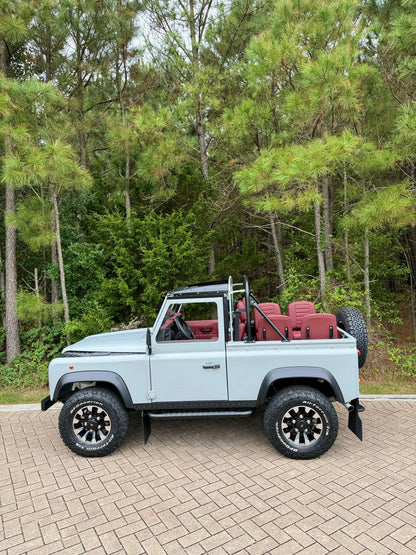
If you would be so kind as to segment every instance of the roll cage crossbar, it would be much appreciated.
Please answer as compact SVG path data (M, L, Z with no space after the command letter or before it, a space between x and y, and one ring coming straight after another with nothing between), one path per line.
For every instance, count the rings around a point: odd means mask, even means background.
M244 293L247 328L247 342L253 342L254 338L252 337L250 308L252 307L259 312L272 328L280 337L285 342L291 341L280 331L263 310L259 307L259 303L255 296L250 291L247 275L244 275L242 283L233 284L232 276L229 276L228 283L228 289L229 311L230 315L229 324L229 333L231 338L233 338L233 332L232 328L236 312L234 309L234 293Z

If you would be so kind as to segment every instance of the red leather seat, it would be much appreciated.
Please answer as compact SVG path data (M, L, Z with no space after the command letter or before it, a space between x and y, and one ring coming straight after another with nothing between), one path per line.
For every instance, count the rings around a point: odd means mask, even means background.
M238 327L239 325L238 337L238 341L242 341L244 336L247 334L246 328L247 320L247 316L245 308L246 306L245 299L237 303L236 308L239 312L239 320Z
M314 303L309 301L299 301L288 304L288 314L291 319L292 323L292 327L294 339L301 339L301 333L302 321L305 316L309 314L316 314L316 309Z
M254 314L255 318L255 324L257 340L259 341L266 340L283 340L280 336L260 313L256 309ZM287 339L293 339L293 335L291 327L291 321L288 316L280 315L271 315L267 314L267 315L271 321Z
M275 331L265 319L258 310L254 309L254 321L257 338L259 341L264 339L268 340L277 339L281 339ZM281 308L277 303L269 302L259 303L259 307L274 323L273 318L281 315ZM280 322L281 326L284 323ZM285 333L283 328L283 330L282 333ZM286 324L283 325L286 327Z
M267 302L263 303L259 303L259 308L268 316L276 316L281 315L281 309L279 305L279 304L272 302ZM257 310L255 313L259 314Z
M339 338L339 334L337 328L337 322L334 314L320 313L318 314L313 314L307 315L302 319L301 334L301 339L326 339Z

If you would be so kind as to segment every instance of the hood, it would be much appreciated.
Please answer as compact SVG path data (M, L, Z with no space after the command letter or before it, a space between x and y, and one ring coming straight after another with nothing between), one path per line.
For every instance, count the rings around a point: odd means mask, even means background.
M139 329L105 333L89 336L76 343L65 348L62 352L68 354L74 351L78 353L86 352L107 353L141 353L145 354L147 352L146 343L146 338L147 328Z

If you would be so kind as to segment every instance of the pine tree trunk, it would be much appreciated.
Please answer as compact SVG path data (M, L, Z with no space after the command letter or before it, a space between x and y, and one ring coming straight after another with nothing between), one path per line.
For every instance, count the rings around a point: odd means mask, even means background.
M320 289L322 305L325 311L327 309L326 294L326 280L325 263L324 254L321 247L321 235L322 231L321 220L321 213L319 204L316 200L314 204L315 224L316 242L318 265L320 284Z
M56 279L52 278L51 281L51 300L53 304L57 304L59 301L59 292L58 283ZM51 243L51 263L53 267L57 267L58 261L57 248L56 239ZM53 231L56 235L55 217L52 223ZM53 198L52 201L53 203Z
M6 224L6 241L5 264L6 285L5 288L5 318L7 362L9 362L20 354L20 343L19 328L16 309L17 287L16 236L16 228ZM10 185L6 183L6 189L5 216L15 213L15 191ZM6 136L5 143L5 153L10 155L12 148L11 139Z
M85 114L84 105L84 85L82 73L82 67L83 51L81 47L81 40L79 31L77 31L76 38L76 58L77 94L76 98L78 115L78 124L79 128L78 133L80 152L80 164L83 168L87 168L87 158L86 137L84 127L84 118Z
M54 214L56 235L56 240L58 259L59 269L60 273L61 291L64 308L64 313L65 323L68 324L70 318L69 315L69 307L67 297L65 278L65 274L62 251L60 231L59 211L58 206L56 193L52 193L52 198L54 210Z
M5 300L5 280L3 266L3 262L1 248L0 250L0 295L1 299Z
M9 64L10 60L8 48L6 43L4 39L2 37L0 40L0 72L2 72L7 78L9 75Z
M416 342L416 299L415 290L416 284L415 284L412 271L410 271L410 289L411 311L412 316L413 334L413 341Z
M284 292L285 288L285 283L284 270L282 258L282 252L281 243L279 240L274 215L270 212L270 220L273 242L276 258L277 266L278 270L279 284L277 290L279 296Z
M367 315L366 314L367 326L370 327L371 323L371 307L370 284L370 279L369 274L370 262L369 239L369 230L370 229L366 228L364 238L364 276L365 298L365 303Z
M324 176L322 180L323 213L324 232L325 248L325 259L326 271L333 271L333 257L331 235L330 193L329 182L329 176Z
M130 221L131 215L131 201L129 189L130 177L130 156L129 152L126 153L125 176L126 181L125 188L125 201L126 219Z
M84 130L80 129L79 133L80 151L80 165L84 168L88 167L87 166L87 157L86 142L86 138ZM80 115L80 124L83 125L82 120L83 119Z
M346 226L344 233L344 242L345 258L346 274L349 281L351 277L350 259L349 246L349 231ZM344 196L343 203L344 215L346 215L348 207L347 192L347 173L344 165Z
M203 122L201 97L200 99L199 97L196 114L196 129L198 140L199 153L201 168L201 172L206 182L209 178L208 161L206 139L206 131ZM196 32L195 9L195 4L194 0L189 0L189 24L191 44L192 54L192 59L195 73L199 68L199 47Z
M16 229L5 224L6 235L5 242L5 308L4 325L6 332L6 359L8 363L20 354L20 342L19 329L16 308L17 286L16 236ZM9 75L9 54L6 42L0 39L0 70L7 78ZM5 215L12 214L15 212L15 191L7 182L5 185ZM12 153L12 142L10 137L5 138L4 152L7 155Z
M58 283L56 279L52 278L51 281L51 300L53 304L57 304L59 301L59 292ZM51 245L51 262L52 266L56 266L58 263L57 248L56 241L54 241Z
M210 248L210 252L209 271L209 275L213 275L213 274L215 271L216 262L215 259L215 248L213 243L211 243Z
M38 273L38 269L37 266L34 270L34 274L35 290L35 295L39 300L40 296L39 285ZM38 327L39 329L42 328L42 321L40 317L38 320Z
M209 178L208 159L206 142L205 131L205 127L202 122L202 107L201 102L199 102L196 117L196 129L198 138L199 152L200 157L201 171L206 182Z

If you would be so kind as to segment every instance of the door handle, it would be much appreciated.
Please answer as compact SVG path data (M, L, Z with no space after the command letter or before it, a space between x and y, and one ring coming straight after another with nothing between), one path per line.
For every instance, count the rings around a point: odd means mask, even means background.
M203 369L218 369L220 368L220 364L205 363L204 365L203 363Z

